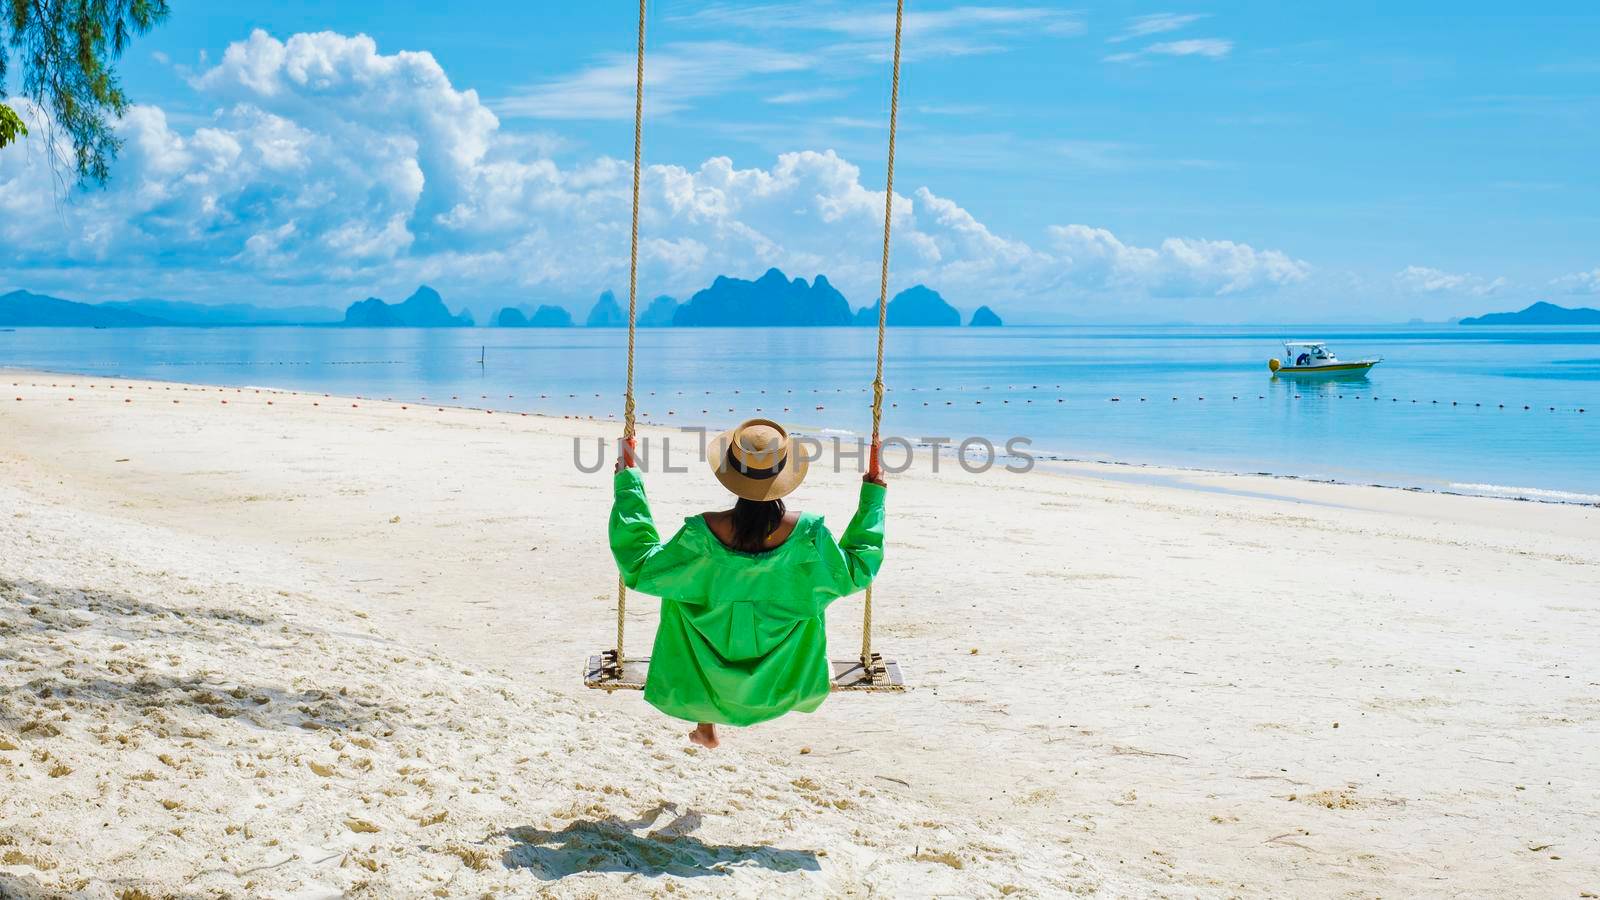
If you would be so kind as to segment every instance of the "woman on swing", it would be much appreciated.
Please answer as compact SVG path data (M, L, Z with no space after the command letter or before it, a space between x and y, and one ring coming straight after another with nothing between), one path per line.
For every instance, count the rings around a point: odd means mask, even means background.
M708 444L707 459L716 478L738 498L733 508L689 517L675 536L663 544L650 514L641 479L625 444L614 471L614 503L608 530L612 551L627 587L662 598L660 620L645 687L645 700L670 716L697 723L689 741L709 749L719 746L716 724L748 726L794 711L814 712L829 693L832 672L827 653L824 613L831 600L865 589L879 569L883 557L885 484L874 464L863 478L857 510L839 541L817 515L788 510L781 499L801 485L809 463L780 424L755 418L717 436Z

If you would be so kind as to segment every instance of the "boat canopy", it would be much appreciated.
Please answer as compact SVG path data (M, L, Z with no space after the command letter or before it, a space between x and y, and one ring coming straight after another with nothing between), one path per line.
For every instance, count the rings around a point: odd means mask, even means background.
M1316 341L1285 341L1286 362L1291 367L1308 367L1318 365L1338 363L1337 358L1324 342Z

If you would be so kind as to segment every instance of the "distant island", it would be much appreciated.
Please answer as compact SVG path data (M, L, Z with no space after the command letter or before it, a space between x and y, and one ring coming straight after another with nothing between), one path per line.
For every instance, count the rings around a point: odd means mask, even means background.
M0 326L71 327L255 326L260 325L325 324L337 322L339 317L334 309L307 306L270 308L238 303L213 305L154 299L137 299L93 304L67 300L22 290L0 295Z
M456 315L451 314L437 291L426 285L421 285L410 297L398 304L391 305L376 297L371 297L353 304L346 310L343 325L361 327L471 327L475 322L467 309Z
M608 290L602 293L588 315L585 322L585 327L621 327L626 326L626 315L617 302L612 291Z
M533 310L528 307L503 307L493 319L497 327L572 327L575 323L574 317L564 306L543 303ZM627 327L626 314L612 290L603 291L584 319L584 327L604 328ZM674 317L681 304L669 295L656 296L638 315L636 323L638 327L671 327L674 323Z
M159 326L169 324L163 320L128 310L106 308L18 290L0 296L0 326L45 327L134 327Z
M438 291L422 284L399 304L371 296L350 304L341 315L336 309L316 306L263 307L244 303L208 304L150 298L93 303L73 301L20 290L0 295L0 326L75 327L270 326L306 325L367 328L473 328L475 319L467 307L453 314ZM878 316L877 303L857 309L823 276L792 279L773 267L754 281L723 275L682 303L669 295L658 295L638 311L638 327L797 327L876 326ZM889 326L960 327L963 315L934 290L918 283L896 295L889 301L886 319ZM561 304L544 304L501 307L488 324L510 328L567 328L578 324L573 314ZM591 328L626 327L628 314L612 290L603 291L580 323ZM971 313L969 327L996 327L1003 322L987 305Z
M1600 325L1600 310L1589 308L1568 308L1542 301L1538 301L1518 312L1492 313L1481 316L1460 319L1460 325Z
M148 298L123 301L109 301L97 304L101 308L126 310L162 320L173 325L217 326L282 325L329 324L338 322L340 317L335 308L314 306L262 307L244 303L206 304Z
M878 315L877 303L853 311L847 299L821 274L808 284L804 278L789 279L782 271L772 267L755 282L721 275L711 286L693 295L674 315L673 324L681 327L844 326L876 326ZM919 284L898 293L888 304L886 321L889 326L961 326L961 314L935 291ZM985 307L979 325L1000 325L999 318Z
M227 327L316 325L367 327L468 327L474 324L472 315L465 308L458 314L451 314L436 290L423 284L403 302L391 305L374 296L350 305L342 318L335 309L312 306L262 307L244 303L206 304L150 298L86 303L18 290L0 296L0 327Z
M887 326L923 326L940 327L961 326L960 312L950 305L935 291L919 284L903 291L890 300L885 318ZM865 326L876 326L878 319L878 303L857 310L853 324Z
M501 308L495 319L495 323L498 327L515 328L568 328L574 325L573 317L564 307L553 305L540 305L530 313L519 308L511 307Z
M564 307L549 305L540 305L529 319L529 327L571 327L574 323L570 314Z
M681 305L675 298L665 295L661 295L654 298L640 315L637 324L641 327L671 327L674 323L676 313Z
M811 285L802 278L789 279L779 269L773 268L754 281L719 275L709 287L696 293L674 313L674 324L679 327L839 326L851 324L851 311L848 301L820 274Z

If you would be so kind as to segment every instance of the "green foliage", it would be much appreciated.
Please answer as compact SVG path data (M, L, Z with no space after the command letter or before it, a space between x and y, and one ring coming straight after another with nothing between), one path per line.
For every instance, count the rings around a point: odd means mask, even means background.
M25 136L29 133L25 124L14 110L4 104L0 104L0 149L15 141L20 136Z
M134 33L143 33L166 18L170 11L166 0L0 0L0 96L4 95L9 49L20 65L22 94L52 114L51 131L58 127L71 144L74 159L72 165L80 182L103 184L109 174L109 166L121 145L108 121L120 117L128 104L110 63L124 51ZM27 134L13 111L0 105L0 147L16 139L6 132L14 127Z

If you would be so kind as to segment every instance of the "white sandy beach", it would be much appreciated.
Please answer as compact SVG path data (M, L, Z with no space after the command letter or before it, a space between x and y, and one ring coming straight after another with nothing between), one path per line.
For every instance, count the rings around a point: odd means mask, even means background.
M1128 483L1086 464L1022 475L916 468L891 482L888 559L878 584L877 643L904 663L916 690L900 696L836 695L817 713L725 735L723 749L700 752L638 696L584 691L580 664L611 641L615 573L603 539L611 475L574 469L572 439L614 435L614 424L325 397L0 371L0 897L668 896L995 896L1596 897L1600 882L1600 509L1245 477L1169 472L1193 488ZM646 477L662 527L724 500L699 467ZM851 513L857 476L817 464L795 500L841 527ZM849 656L859 641L859 598L832 607L834 655ZM656 616L651 598L632 598L631 650L646 653Z

